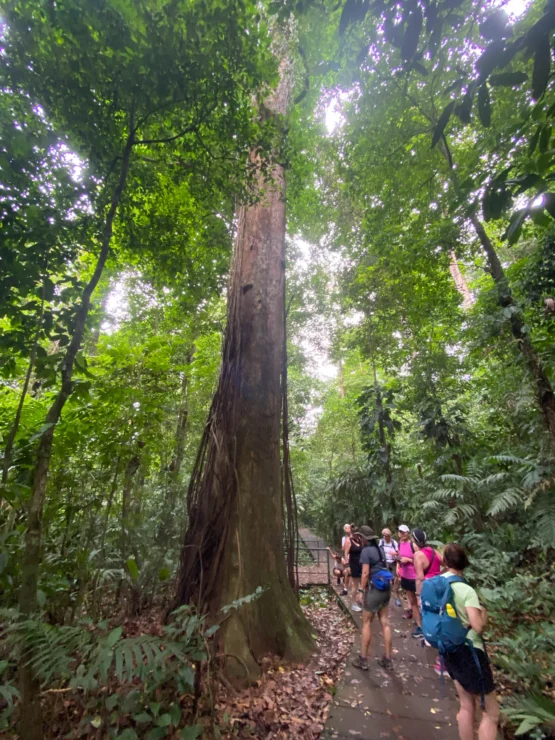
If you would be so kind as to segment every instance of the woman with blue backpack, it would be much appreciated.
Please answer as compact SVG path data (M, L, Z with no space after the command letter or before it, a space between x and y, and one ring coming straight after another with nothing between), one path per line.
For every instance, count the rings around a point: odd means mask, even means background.
M362 539L364 545L360 557L360 562L362 569L361 586L358 590L359 601L362 605L362 634L360 655L352 662L353 666L364 671L368 671L368 659L371 641L371 622L377 613L384 639L384 656L377 661L385 669L392 669L392 634L388 614L388 608L393 580L393 576L387 567L385 553L378 543L378 538L369 526L361 526L357 533Z
M457 716L461 740L474 740L477 698L481 696L482 714L478 732L478 740L496 740L499 712L491 668L482 635L487 623L487 612L480 604L478 594L464 579L463 574L469 563L466 551L457 543L446 544L443 554L443 559L448 571L424 581L421 592L422 624L425 639L438 650L450 677L454 680L461 706Z

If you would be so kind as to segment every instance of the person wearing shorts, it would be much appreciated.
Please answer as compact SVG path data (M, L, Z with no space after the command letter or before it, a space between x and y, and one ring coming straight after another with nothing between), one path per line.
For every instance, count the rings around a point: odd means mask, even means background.
M400 578L400 584L407 598L409 606L403 618L409 619L414 618L416 625L416 629L411 633L413 637L417 637L422 636L421 623L421 616L418 602L416 594L416 572L414 566L414 558L415 552L414 547L411 541L410 530L407 525L402 524L398 526L399 540L399 566L398 570Z
M371 642L371 624L375 615L377 614L382 630L384 641L384 656L377 661L384 668L389 669L393 668L391 659L392 649L392 634L388 614L388 609L391 593L391 588L383 591L376 588L372 583L371 576L387 568L384 552L378 545L378 539L370 527L362 526L357 530L363 541L364 546L360 556L360 562L362 569L361 586L358 590L359 601L362 605L362 634L360 655L352 662L353 666L363 670L368 670L368 659Z
M450 677L454 680L461 707L457 716L460 740L473 740L478 698L484 696L484 706L478 730L478 740L495 740L497 736L499 710L491 668L482 635L487 623L487 612L480 604L476 591L468 583L456 582L451 585L453 593L455 610L462 624L469 629L467 637L473 645L464 644L459 646L453 651L444 655L443 660ZM446 545L443 554L444 563L448 569L442 576L456 575L462 577L465 569L469 564L466 552L460 545L452 543ZM476 662L477 657L479 668Z

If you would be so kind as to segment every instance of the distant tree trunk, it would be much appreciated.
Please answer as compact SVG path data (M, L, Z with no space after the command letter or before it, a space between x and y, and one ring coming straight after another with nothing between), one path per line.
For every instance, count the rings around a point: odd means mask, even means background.
M5 448L2 475L2 484L7 483L12 456L13 448L15 440L20 424L23 408L35 362L43 322L45 299L45 275L43 278L41 304L32 348L28 366L15 417L7 439Z
M514 300L505 274L495 248L478 217L474 214L471 219L474 228L487 257L490 273L496 284L499 304L502 308L513 307L509 320L511 331L524 358L535 384L537 400L544 419L545 425L551 436L552 442L555 446L555 396L553 388L540 359L531 341L523 319L522 312Z
M344 381L343 364L341 358L339 361L338 373L339 383L339 390L340 398L345 398L345 390Z
M260 203L240 208L229 290L228 306L221 375L191 480L188 496L189 526L182 549L180 570L174 606L192 602L216 615L221 607L262 587L267 590L261 598L230 613L217 633L219 649L227 656L226 670L232 678L251 680L260 674L258 660L268 652L293 660L305 659L314 649L310 628L300 608L288 578L283 549L283 522L280 441L281 392L280 381L284 335L285 227L285 175L282 165L272 165L273 184L264 183L260 174ZM292 85L286 62L282 62L280 84L265 106L271 115L285 115ZM257 153L252 154L253 164L258 162Z
M71 393L74 362L82 342L92 294L102 274L109 252L114 220L126 182L134 136L134 124L131 120L130 131L122 156L118 181L114 189L104 224L100 250L94 271L82 294L81 303L77 312L72 337L63 360L61 374L61 386L47 414L45 421L48 427L41 437L38 446L28 513L22 573L22 582L19 595L19 610L23 618L37 610L37 591L42 531L42 518L55 429L65 404ZM20 678L21 710L20 735L25 740L41 740L43 733L39 689L33 670L29 665L22 664L19 668Z
M188 375L193 354L192 349L187 356L186 365L182 380L180 401L178 412L173 454L166 473L166 493L163 505L163 510L157 537L158 544L164 544L166 551L176 531L175 526L172 528L179 489L180 472L184 458L188 426L188 417L189 413L188 402Z
M456 252L453 249L450 253L451 260L450 265L450 271L458 291L463 298L463 307L468 310L473 304L473 298L467 283L458 263Z
M129 532L135 528L137 518L135 514L136 510L136 502L133 501L132 495L134 478L140 466L141 458L138 453L130 459L127 464L124 475L122 499L121 536L120 546L122 567L132 578L132 573L129 569L127 564L131 553ZM132 583L128 595L128 613L133 616L137 614L139 610L140 594L137 584ZM116 609L121 599L121 593L123 582L120 580L120 585L116 593L115 605ZM140 566L135 557L138 567Z

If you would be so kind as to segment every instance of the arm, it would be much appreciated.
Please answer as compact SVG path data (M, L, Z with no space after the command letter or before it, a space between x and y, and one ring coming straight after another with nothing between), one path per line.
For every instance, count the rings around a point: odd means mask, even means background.
M349 560L349 554L351 545L351 541L348 537L345 542L344 549L344 559L343 561L345 565L347 565Z
M414 566L416 574L416 595L419 596L421 591L424 578L424 569L428 564L426 556L421 552L417 552L414 556Z
M367 564L363 564L362 567L361 583L360 586L362 590L365 590L368 585L369 576L370 570L370 566Z
M468 618L470 625L478 634L482 634L487 624L487 612L484 608L480 608L468 606L466 608Z

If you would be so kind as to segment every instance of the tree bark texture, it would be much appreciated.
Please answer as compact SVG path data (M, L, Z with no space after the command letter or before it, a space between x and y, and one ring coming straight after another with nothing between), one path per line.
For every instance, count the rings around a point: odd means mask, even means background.
M282 166L274 164L271 184L259 180L261 199L256 205L240 207L230 282L226 330L224 340L222 370L190 484L188 496L189 526L182 549L180 573L174 606L193 601L202 610L208 608L216 619L219 608L262 587L265 591L260 598L229 613L218 632L218 647L226 656L226 669L231 678L251 680L259 674L258 659L270 652L296 661L306 658L314 649L309 626L301 611L288 578L283 549L282 469L280 457L282 352L285 339L285 174ZM280 84L265 106L273 114L285 114L291 89L286 64L282 63ZM257 153L252 153L252 160L257 163Z
M513 307L509 320L512 334L524 358L535 385L537 400L544 419L545 425L551 436L552 442L555 446L555 395L549 378L526 330L522 314L512 295L509 284L494 246L478 217L474 214L471 219L474 228L488 259L490 273L496 284L499 304L502 308Z
M43 510L55 429L67 400L71 393L74 362L82 342L92 294L100 279L108 256L115 217L126 182L134 135L133 121L131 122L130 131L122 157L119 178L114 190L104 224L100 251L94 271L83 292L81 303L76 315L73 334L64 358L61 371L61 386L46 416L45 423L48 427L41 437L37 449L31 496L28 512L22 573L22 582L19 595L19 611L24 618L37 610L37 587L39 573ZM20 665L21 714L20 735L27 740L40 740L42 736L42 725L39 690L32 668L28 665Z

